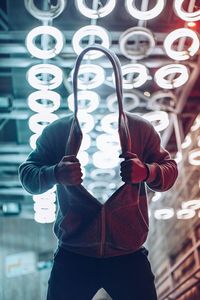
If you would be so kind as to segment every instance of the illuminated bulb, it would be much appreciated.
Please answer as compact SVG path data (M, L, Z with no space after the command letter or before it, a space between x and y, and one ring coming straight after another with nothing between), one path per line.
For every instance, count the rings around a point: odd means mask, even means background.
M92 19L96 19L104 17L110 13L111 13L114 8L116 4L116 0L107 0L107 3L104 5L101 4L100 8L96 9L90 9L86 4L86 0L76 0L75 3L80 12L85 16Z
M111 169L96 169L91 172L91 178L97 181L98 180L110 180L114 178L116 173L115 170Z
M82 111L78 111L78 118L82 132L84 133L88 133L88 132L92 131L92 128L93 130L95 123L94 125L94 120L93 116L89 114Z
M185 209L189 209L196 210L200 209L200 199L192 199L194 200L189 200L182 203L182 208Z
M99 105L99 96L96 92L92 91L79 91L77 95L78 100L79 104L78 103L79 111L82 111L86 113L90 113L97 109ZM73 111L74 111L74 94L70 94L68 98L68 105L70 110ZM89 102L89 105L86 103Z
M60 106L60 102L61 98L59 94L53 91L35 91L28 96L28 104L31 110L32 110L39 113L40 112L49 113L53 112L59 108ZM52 105L47 104L47 105L41 102L40 104L38 101L39 100L47 100L52 102Z
M188 21L187 26L192 28L196 27L196 23L194 22L189 22Z
M50 26L38 26L30 31L27 36L26 39L26 45L28 50L33 56L38 58L41 59L50 59L54 57L59 54L62 50L64 43L64 39L62 34L61 31L54 27ZM54 48L47 50L41 49L37 47L34 41L39 35L48 35L52 36L55 40L56 42Z
M148 72L147 68L143 65L139 64L129 64L122 66L122 75L125 76L129 77L130 75L134 76L132 75L138 74L136 77L132 78L131 81L128 79L123 78L123 88L126 89L130 89L137 88L143 85L148 79Z
M179 164L181 162L183 158L182 153L178 151L175 156L174 159L177 164Z
M126 0L125 4L126 6L127 11L131 14L130 15L137 19L142 20L149 20L154 18L158 16L162 11L165 5L165 1L163 0L157 0L157 3L152 9L145 11L138 10L136 7L136 0Z
M58 119L58 116L54 114L50 113L46 114L44 113L40 113L42 114L35 114L30 117L28 121L30 130L35 133L40 134L41 134L44 128L48 125L54 121Z
M198 148L196 149L195 149L189 152L188 156L188 160L191 165L195 165L196 166L200 165L200 149Z
M169 123L169 118L167 113L163 111L153 111L148 113L147 113L142 116L142 117L150 122L151 122L155 129L155 130L159 132L164 130L168 127Z
M181 148L184 149L188 148L191 144L192 140L190 135L188 134L185 138L184 142L181 144Z
M32 149L35 150L36 148L36 142L37 140L40 135L40 134L35 133L35 134L32 135L29 140L29 143Z
M177 214L177 219L190 219L194 217L196 213L195 210L191 209L179 209L178 211L177 209L176 216Z
M79 151L77 155L78 160L79 159L81 166L86 166L88 164L89 160L89 156L87 152L85 151Z
M168 34L168 35L165 39L163 44L166 52L169 57L175 60L186 60L195 55L199 49L200 44L199 39L197 35L193 30L186 28L179 28L181 29L177 29ZM184 37L188 37L192 39L192 43L190 47L186 50L180 51L173 50L172 48L174 41Z
M55 213L51 212L47 213L43 212L38 212L34 214L34 220L39 223L51 223L55 222L56 217Z
M93 64L84 64L80 66L78 74L78 85L79 89L87 90L88 89L93 89L99 87L105 80L105 74L104 70L101 66ZM82 74L82 79L80 79L81 77ZM91 76L92 75L94 76Z
M50 213L48 212L52 213L55 213L56 211L56 205L54 204L50 204L46 202L41 202L43 201L39 202L39 201L35 203L34 204L34 211L37 212L42 210L43 212Z
M88 134L84 134L83 137L79 151L81 152L82 151L86 150L90 147L91 143L91 139L89 135Z
M179 64L172 64L162 67L156 71L155 76L155 80L158 86L165 89L173 89L181 86L185 84L187 81L189 77L189 73L187 67L183 65ZM176 73L180 73L180 74L177 78L173 79L165 79L165 77L167 77L172 74L175 75Z
M57 88L62 83L63 77L62 70L58 67L54 65L50 64L38 64L33 66L28 70L27 75L27 80L32 87L36 89L42 90L46 90L50 89L51 90ZM36 76L38 76L42 74L46 74L45 79L48 75L48 79L46 80L40 79ZM51 76L51 80L50 78Z
M193 22L198 21L200 20L200 10L192 12L186 12L183 8L182 6L184 2L184 0L175 0L174 5L175 11L180 18L186 21L191 22L189 21Z
M114 153L122 148L120 146L118 134L113 135L109 134L100 134L102 135L98 135L96 139L96 145L99 150L104 151L112 151L110 152Z
M152 198L152 202L156 202L156 201L160 200L162 195L161 192L155 192L154 196Z
M115 135L118 129L118 115L114 113L107 115L101 119L101 126L103 131L109 134L113 134Z
M93 154L93 163L95 166L96 167L100 169L109 169L116 168L118 165L119 161L118 157L113 156L111 153L100 151L98 151Z
M88 25L83 27L82 27L77 31L75 33L72 39L72 45L75 52L78 55L82 52L83 48L80 44L81 40L86 37L89 36L98 36L102 41L101 45L105 47L105 48L109 48L110 46L110 40L107 32L103 27L95 25ZM91 51L90 51L83 57L86 59L92 59L90 60L96 59L104 55L102 52L93 50Z
M158 220L166 220L171 219L174 215L174 209L172 208L166 208L162 209L159 209L154 211L154 217Z
M134 109L139 106L140 102L138 96L130 92L127 92L123 93L124 110L126 111L130 111ZM109 95L106 100L107 106L110 112L116 112L118 108L118 102L117 97L115 93Z
M194 131L195 131L200 128L200 115L198 115L195 120L191 128L192 133Z

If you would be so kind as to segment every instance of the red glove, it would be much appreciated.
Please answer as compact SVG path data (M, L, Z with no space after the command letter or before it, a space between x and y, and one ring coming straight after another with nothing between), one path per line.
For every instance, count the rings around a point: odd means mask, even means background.
M141 161L136 154L130 152L126 152L126 153L120 155L119 157L121 158L125 158L125 161L121 162L121 171L120 176L122 177L122 181L123 181L130 184L133 183L139 183L146 180L149 174L149 173L147 168L149 168L142 162Z
M81 177L83 176L82 172L81 171L81 166L79 160L74 156L76 155L67 155L69 156L64 156L60 162L57 165L55 169L55 175L56 179L59 184L68 185L79 185L83 181Z

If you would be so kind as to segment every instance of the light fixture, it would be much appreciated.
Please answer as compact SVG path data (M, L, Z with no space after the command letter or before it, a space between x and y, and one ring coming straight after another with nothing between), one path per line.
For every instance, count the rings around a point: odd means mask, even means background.
M164 130L168 127L169 123L169 118L167 113L163 111L154 111L147 113L141 116L145 119L152 123L153 127L154 125L155 130L159 132Z
M105 72L103 68L101 66L93 64L82 64L79 69L78 76L78 85L79 89L85 90L89 89L93 89L99 87L105 80Z
M94 153L92 157L94 166L97 168L102 169L112 169L117 167L119 163L119 158L115 156L112 155L112 153L104 152L102 151L98 151Z
M154 215L155 219L160 220L166 220L171 219L174 215L174 209L172 208L164 208L162 209L158 209L154 211Z
M56 114L50 113L38 113L40 114L35 114L30 117L28 121L30 130L35 133L41 134L44 128L48 125L59 118L58 117Z
M48 212L38 211L40 212L35 212L34 216L34 220L38 223L51 223L55 222L56 216L56 215L54 212L50 212L46 213Z
M109 48L110 46L110 41L108 33L103 27L95 25L88 25L83 27L82 27L78 30L77 30L73 36L72 41L72 45L75 52L78 55L82 52L83 48L80 44L82 39L88 36L98 36L101 41L101 45L105 47L105 48ZM90 51L83 57L86 59L91 59L91 60L99 58L104 55L101 51L97 51L94 50Z
M118 115L114 113L110 113L112 114L108 114L101 119L101 126L103 131L109 134L116 134L116 133L118 129L118 125L117 127L118 121Z
M85 133L84 135L83 133L83 136L81 144L79 151L84 151L88 149L90 147L91 143L91 139L89 135Z
M113 153L113 154L120 150L120 146L119 137L117 133L112 135L110 134L101 134L97 136L96 141L96 145L99 150L104 151L109 151Z
M59 54L62 50L64 43L64 39L61 31L56 28L52 26L38 26L30 31L27 36L26 39L26 45L29 52L35 57L42 59L50 59L54 57ZM52 49L48 50L41 49L37 47L35 42L33 41L40 35L48 35L52 36L55 40L56 41L55 45Z
M192 30L188 28L179 28L181 29L177 29L168 34L164 41L164 48L166 52L169 57L175 60L186 60L195 55L199 49L200 44L199 39L196 33ZM192 43L190 47L186 50L180 51L172 50L173 44L177 39L183 38L184 37L188 37L192 39Z
M181 219L185 220L186 219L190 219L194 217L196 213L195 210L191 209L179 209L178 211L177 209L176 216L177 214L177 219Z
M159 86L164 89L172 89L177 88L185 84L187 81L189 77L189 73L188 69L185 65L177 64L171 64L163 67L162 67L156 71L155 76L155 80L158 86ZM172 78L166 79L164 78L167 77L170 75L176 75L177 73L181 74L176 78L170 79Z
M196 148L189 152L188 156L188 160L191 165L199 166L200 164L200 148Z
M137 19L142 20L149 20L154 18L158 16L162 11L165 5L165 0L157 0L157 3L152 9L145 11L138 10L136 7L136 0L126 0L125 4L126 6L127 11L131 14L130 15Z
M127 64L122 66L123 84L123 88L126 89L130 89L137 88L143 85L148 79L148 71L146 67L144 65L140 64ZM127 79L125 79L125 77L126 75ZM114 79L114 75L113 73L113 77Z
M41 90L46 90L50 89L51 90L57 88L62 83L63 77L62 70L58 67L54 65L50 64L38 64L33 66L28 70L27 75L27 79L29 83L33 88ZM41 77L41 74L45 74L45 81L44 78L39 79L39 74Z
M99 96L96 92L92 91L79 91L77 94L78 105L79 107L79 111L82 111L86 113L90 113L97 109L99 105ZM73 111L74 111L74 94L70 94L68 97L68 105L70 110Z
M36 148L36 142L38 138L38 137L41 135L36 133L32 135L31 134L29 141L30 146L34 151Z
M181 145L181 148L184 149L188 148L190 146L192 142L191 136L189 133L185 138L185 139Z
M183 157L182 153L179 151L178 151L175 156L174 159L177 164L178 164L182 161Z
M83 166L83 167L87 165L89 162L89 156L87 152L85 151L79 151L77 155L78 160L79 159L81 166Z
M153 201L151 202L156 202L161 199L162 195L161 192L155 192L154 195L151 200Z
M101 180L112 180L115 176L116 173L115 170L111 169L94 169L91 173L91 175L90 173L92 179L96 181Z
M34 203L34 210L35 212L42 211L48 213L50 212L51 214L51 212L54 213L56 212L56 206L53 202L50 206L48 202L40 201L36 201L38 202Z
M138 96L133 93L129 92L125 92L124 94L123 92L123 97L124 109L125 111L129 111L133 110L140 105L140 101ZM118 102L117 97L115 93L109 95L106 100L107 106L110 112L116 112L118 108Z
M151 97L148 102L148 108L152 109L153 110L157 110L164 109L169 110L171 107L172 109L175 107L177 100L177 98L175 94L171 91L167 91L159 90L151 95Z
M155 41L154 37L152 33L149 29L141 27L132 27L123 32L119 40L119 44L121 52L124 56L130 59L135 60L141 59L151 54L155 46ZM133 45L133 41L134 42L134 46L130 46L129 43L130 39ZM135 43L138 47L138 49L135 49ZM146 46L147 44L146 40L148 40L148 46ZM140 43L141 40L143 43ZM145 40L145 44L143 41Z
M200 113L196 118L191 128L192 133L193 132L199 129L200 127Z
M200 199L194 199L190 200L187 201L183 202L182 203L182 208L185 209L189 209L196 210L200 209Z
M47 21L51 20L51 19L55 18L61 14L64 10L67 2L67 0L58 0L56 1L56 5L50 5L50 9L45 11L43 10L38 9L35 5L34 0L24 0L24 3L26 8L29 12L32 15L36 18L42 21L46 20Z
M111 13L114 8L116 4L116 0L107 0L105 5L100 4L102 5L97 9L90 9L86 4L86 0L76 0L75 3L80 12L85 16L92 19L96 19L104 17L110 13Z
M110 192L111 193L113 193L113 189L116 189L116 185L113 183L109 183L104 180L105 181L98 181L92 182L89 184L88 185L88 189L90 193L96 197L99 201L104 203L108 200Z
M92 131L92 128L93 130L95 124L94 123L94 119L92 115L87 113L83 111L80 111L79 109L78 114L77 114L81 129L83 133L87 133L91 131Z
M28 104L30 109L36 112L43 112L50 113L56 111L60 106L60 101L61 99L60 94L57 93L53 91L35 91L28 96ZM49 101L53 104L46 103L44 102L49 102ZM38 100L40 101L42 102L38 102Z
M200 19L200 10L192 12L188 12L184 10L182 6L184 2L184 0L175 0L174 3L174 7L175 11L179 17L185 21L191 22L194 21L192 22L199 21Z

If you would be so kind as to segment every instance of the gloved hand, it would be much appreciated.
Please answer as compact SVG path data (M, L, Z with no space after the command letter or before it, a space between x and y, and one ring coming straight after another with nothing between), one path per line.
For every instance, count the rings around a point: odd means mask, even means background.
M82 172L81 171L81 166L79 160L74 156L76 155L67 155L69 156L64 156L60 162L59 162L55 168L55 175L56 179L59 184L68 185L79 185L83 181L81 177L83 176Z
M147 169L148 167L142 162L141 161L135 153L127 152L123 154L123 153L118 157L122 158L125 158L125 161L121 162L121 171L120 176L122 177L122 181L123 181L130 184L133 183L139 183L147 179L149 173Z

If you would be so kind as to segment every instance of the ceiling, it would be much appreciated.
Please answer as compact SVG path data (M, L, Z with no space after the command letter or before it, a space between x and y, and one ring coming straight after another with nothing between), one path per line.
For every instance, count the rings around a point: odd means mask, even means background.
M0 5L0 203L15 202L26 204L30 203L31 197L22 189L17 176L17 170L20 163L24 160L31 149L28 142L31 134L27 120L33 113L27 105L27 96L35 90L27 83L26 74L30 67L43 61L30 55L25 45L25 39L29 31L35 27L42 25L41 21L33 17L26 9L23 1L1 0ZM130 63L129 59L122 55L119 45L119 36L130 27L145 27L152 31L156 41L156 45L150 55L138 61L147 66L152 78L158 68L170 63L175 63L172 59L168 57L163 47L163 41L170 32L178 28L187 27L187 23L176 16L173 9L172 1L166 1L165 8L159 16L149 21L140 21L132 17L126 10L124 6L124 1L118 0L114 9L109 15L95 21L97 25L102 26L109 32L111 40L110 49L116 53L122 65ZM61 53L50 61L63 69L64 79L62 85L56 89L63 99L60 107L57 112L58 116L63 116L68 110L67 97L72 91L70 74L77 56L74 51L71 43L74 33L83 26L89 25L92 21L81 14L76 7L74 1L68 0L63 12L49 23L61 30L65 38L65 44ZM175 103L161 101L161 107L168 111L173 111L177 117L181 141L183 141L200 110L200 92L199 59L200 50L198 53L184 63L192 68L189 79L182 87L170 90L177 98ZM153 80L150 80L141 87L131 91L140 97L140 105L133 112L145 113L151 111L146 104L149 100L151 95L160 89ZM162 142L173 155L177 152L177 143L174 131L174 124L171 117L170 125L162 134ZM111 81L111 66L103 56L96 61L107 70L107 80L103 89L98 90L103 98L114 92ZM157 1L139 0L134 2L138 8L143 7L152 8ZM199 1L184 1L185 10L190 5L197 11L200 6ZM36 0L35 5L40 9L44 8L48 1ZM196 22L195 30L199 32L200 24ZM188 47L189 42L187 39L184 47ZM92 1L85 1L91 7ZM104 6L107 1L100 1ZM53 0L51 4L57 4ZM87 38L84 43L88 43Z

